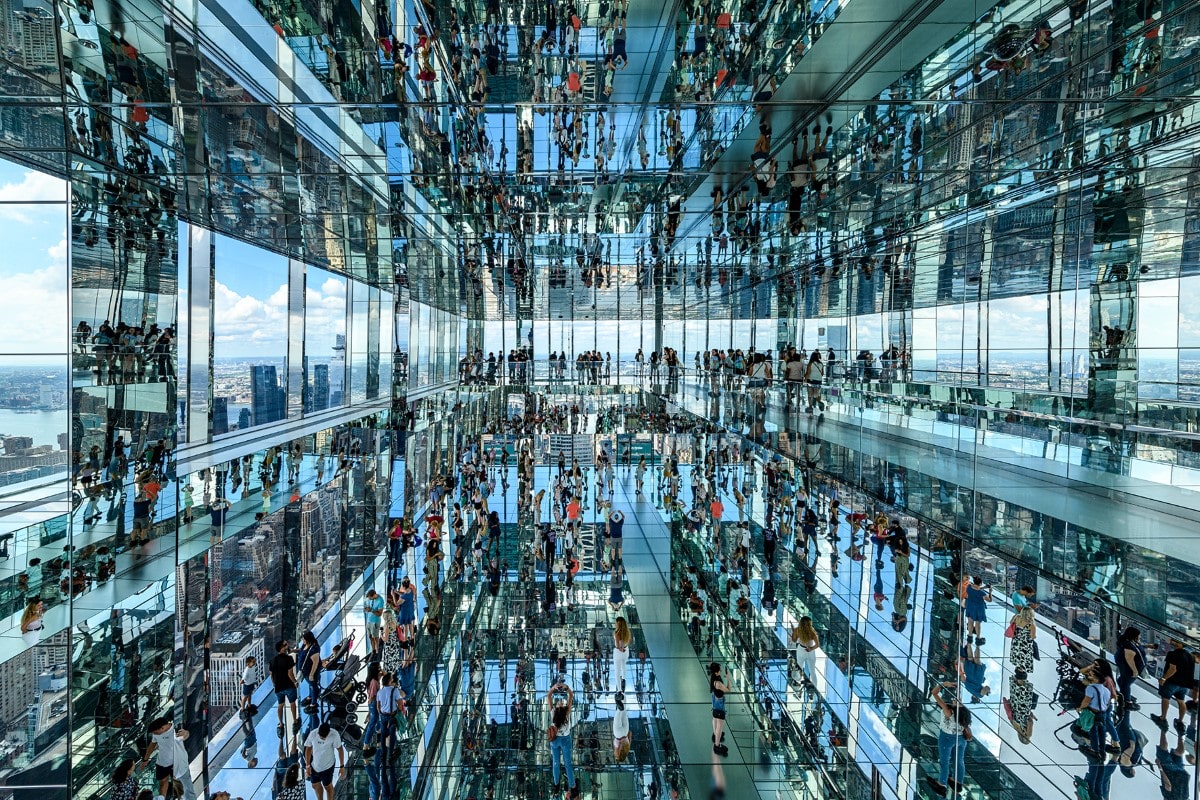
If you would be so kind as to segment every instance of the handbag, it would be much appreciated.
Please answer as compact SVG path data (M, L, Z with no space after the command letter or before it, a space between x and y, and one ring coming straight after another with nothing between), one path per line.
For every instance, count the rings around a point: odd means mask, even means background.
M1015 634L1016 627L1015 616L1008 624L1004 632L1004 636L1007 638L1013 638Z
M1031 642L1032 646L1032 656L1035 661L1040 659L1040 649L1036 640Z
M1095 713L1089 706L1080 711L1077 726L1078 730L1084 733L1089 733L1095 725L1096 719Z
M558 729L556 725L552 724L547 727L547 741L552 742L556 740L558 733Z

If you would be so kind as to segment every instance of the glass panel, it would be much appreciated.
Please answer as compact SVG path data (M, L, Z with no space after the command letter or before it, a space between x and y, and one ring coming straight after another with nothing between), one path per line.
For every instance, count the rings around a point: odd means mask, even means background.
M216 239L214 272L215 276L213 355L213 391L214 435L220 428L219 420L228 418L226 430L239 430L283 420L286 416L286 369L288 326L288 260L284 257L255 247L230 237L218 235Z
M307 271L304 311L305 315L305 413L320 411L345 404L346 368L347 279L311 266Z

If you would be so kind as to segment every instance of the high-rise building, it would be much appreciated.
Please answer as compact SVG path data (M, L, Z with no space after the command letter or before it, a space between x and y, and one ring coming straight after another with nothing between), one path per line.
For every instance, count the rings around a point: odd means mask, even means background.
M253 425L259 425L282 420L286 415L286 392L279 384L276 367L272 365L256 365L251 368L251 415Z
M212 420L211 425L213 435L220 435L228 432L229 428L229 421L228 398L221 396L214 396L212 399Z
M313 364L313 410L323 410L330 407L331 384L330 379L330 364Z
M341 334L337 334L334 349L334 353L327 367L328 383L328 402L326 407L335 407L345 403L346 362L346 337Z

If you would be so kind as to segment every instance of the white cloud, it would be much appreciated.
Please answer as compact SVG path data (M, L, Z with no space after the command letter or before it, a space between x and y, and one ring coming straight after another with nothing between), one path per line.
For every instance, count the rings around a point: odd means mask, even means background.
M287 288L285 284L271 294L266 301L247 295L240 295L219 281L215 282L214 311L215 326L214 339L215 357L253 355L285 355L287 343Z
M52 262L43 268L24 272L0 273L0 299L0 318L0 351L16 354L67 353L69 346L68 293L64 243L61 263ZM56 248L50 248L51 259Z
M67 200L67 185L65 181L45 173L34 171L26 171L20 181L0 184L0 219L5 219L25 224L32 222L36 213L40 211L51 211L56 214L63 214L63 208L54 207L39 209L27 204L52 202L63 203Z

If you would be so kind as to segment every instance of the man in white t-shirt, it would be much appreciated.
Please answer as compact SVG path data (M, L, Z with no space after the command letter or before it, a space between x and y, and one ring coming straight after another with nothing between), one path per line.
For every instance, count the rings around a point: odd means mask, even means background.
M182 784L184 800L196 800L197 795L191 779L187 752L183 743L189 734L186 730L177 734L170 719L161 717L152 721L148 727L151 739L141 763L141 767L148 765L151 755L157 753L155 773L159 798L165 796L168 782L172 778Z
M332 730L328 722L324 722L316 729L310 732L304 744L307 777L314 789L318 800L333 799L333 774L335 766L338 767L339 779L344 777L346 757L340 734Z

